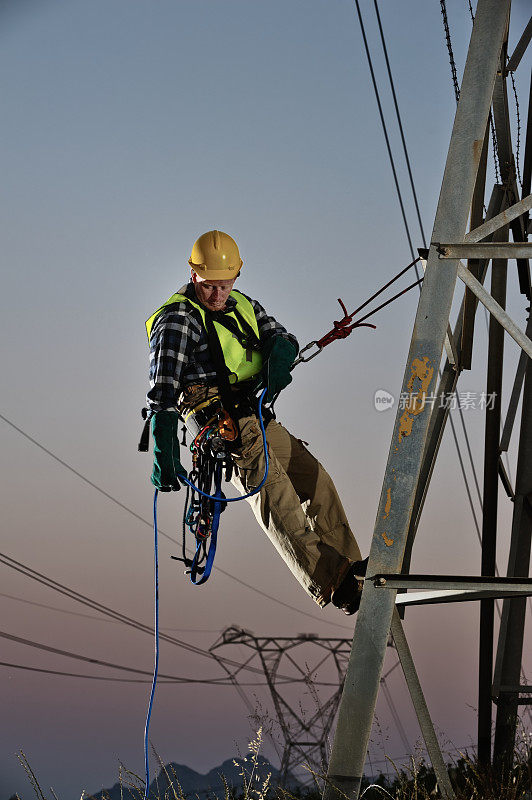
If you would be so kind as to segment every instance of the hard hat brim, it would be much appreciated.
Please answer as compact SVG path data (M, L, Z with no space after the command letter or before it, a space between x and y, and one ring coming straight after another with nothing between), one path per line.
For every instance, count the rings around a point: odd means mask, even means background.
M237 278L243 264L242 260L240 258L240 264L237 266L220 269L209 269L205 264L196 264L192 262L192 259L189 259L189 264L193 271L203 279L218 280L225 280Z

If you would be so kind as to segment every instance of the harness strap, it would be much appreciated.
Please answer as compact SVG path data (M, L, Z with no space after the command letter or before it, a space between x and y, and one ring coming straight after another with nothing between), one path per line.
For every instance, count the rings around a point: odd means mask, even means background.
M214 321L226 328L231 333L235 336L241 346L245 349L253 349L258 350L260 347L260 341L252 327L245 319L238 309L234 308L233 312L237 318L241 328L234 319L223 312L210 312Z
M233 393L229 379L230 371L225 362L222 347L214 325L213 317L212 313L207 310L205 312L205 321L209 351L216 370L218 384L218 388L223 407L234 421L238 418ZM234 443L235 448L240 446L240 433Z
M252 327L237 308L230 310L236 316L241 327L237 323L234 319L224 312L218 311L212 312L205 308L206 319L211 314L212 319L232 333L244 349L250 348L256 350L260 349L260 340ZM193 304L189 302L189 313L193 314L199 323L203 328L203 322L201 314ZM177 309L182 301L169 304L164 307L165 311Z

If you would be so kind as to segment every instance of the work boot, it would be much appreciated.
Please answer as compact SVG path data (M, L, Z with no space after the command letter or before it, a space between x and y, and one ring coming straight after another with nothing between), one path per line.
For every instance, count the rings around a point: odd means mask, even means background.
M352 615L358 611L369 557L364 560L352 562L349 566L346 574L337 588L333 593L331 599L334 606L339 608L347 615Z

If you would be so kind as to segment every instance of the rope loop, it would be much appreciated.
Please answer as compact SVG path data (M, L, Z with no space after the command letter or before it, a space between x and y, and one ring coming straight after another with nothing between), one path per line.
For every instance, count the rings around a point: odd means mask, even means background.
M324 347L336 340L347 338L355 328L365 327L376 329L376 325L364 322L366 319L379 311L422 282L423 277L374 309L353 322L354 317L371 302L410 269L418 263L422 257L418 257L403 269L349 315L345 305L340 297L338 301L344 314L343 319L333 321L333 328L322 337L309 343L299 352L299 356L293 364L292 369L300 363L307 363L321 353ZM309 355L303 355L313 347L317 349Z

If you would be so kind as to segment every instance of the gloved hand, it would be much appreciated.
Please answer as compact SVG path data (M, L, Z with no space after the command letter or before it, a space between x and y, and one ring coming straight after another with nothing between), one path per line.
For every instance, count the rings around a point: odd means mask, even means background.
M162 410L154 414L151 419L151 428L154 444L153 448L154 460L151 480L155 487L162 491L180 490L180 477L186 476L186 469L180 464L179 453L178 424L179 420L177 412Z
M279 392L287 386L292 380L290 369L297 355L297 350L294 344L287 339L281 336L276 336L273 341L266 357L265 364L263 370L264 379L268 390L266 396L266 402L271 403Z

